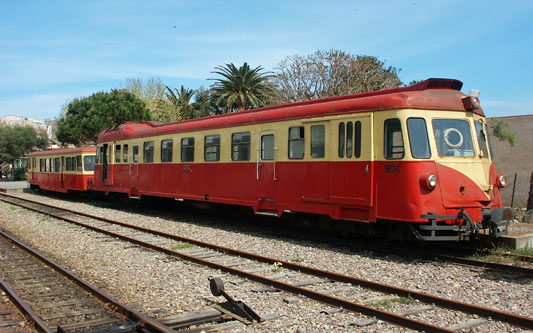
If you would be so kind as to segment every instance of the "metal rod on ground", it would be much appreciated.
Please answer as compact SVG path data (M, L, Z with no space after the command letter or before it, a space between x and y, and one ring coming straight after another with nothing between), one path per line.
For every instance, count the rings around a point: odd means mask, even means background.
M531 172L531 177L529 180L529 195L527 201L527 210L532 210L533 208L533 172Z
M511 204L511 208L514 208L513 203L514 205L515 189L516 185L517 173L515 173L514 178L513 188L512 193Z

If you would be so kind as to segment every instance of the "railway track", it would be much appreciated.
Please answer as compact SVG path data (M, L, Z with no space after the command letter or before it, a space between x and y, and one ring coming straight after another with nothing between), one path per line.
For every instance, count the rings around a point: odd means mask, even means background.
M0 231L0 252L2 259L0 266L1 279L0 284L3 291L35 329L40 332L67 331L102 330L131 331L144 330L150 332L171 332L171 329L121 304L96 288L88 284L70 272L20 242L5 232Z
M258 291L269 292L280 290L299 295L324 303L329 304L333 307L361 313L371 317L413 329L429 331L451 331L487 321L481 317L465 323L461 326L456 326L443 328L436 325L407 317L416 315L421 312L446 310L444 311L459 311L529 329L533 328L533 319L501 311L464 303L415 291L377 283L280 260L203 242L103 218L44 205L46 209L38 208L32 205L43 206L43 204L15 197L11 197L5 201L96 231L163 253L213 268L253 281L261 283L266 286ZM375 305L385 300L398 300L413 299L426 304L416 308L408 308L396 314L378 309ZM355 294L362 293L372 296L357 302L351 300ZM371 319L366 323L360 325L370 324L376 319ZM69 216L76 213L77 217Z

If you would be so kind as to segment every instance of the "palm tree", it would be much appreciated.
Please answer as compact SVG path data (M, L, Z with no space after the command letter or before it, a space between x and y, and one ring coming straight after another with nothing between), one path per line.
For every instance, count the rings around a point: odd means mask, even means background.
M246 62L238 68L232 63L225 66L218 66L214 68L218 70L211 73L222 75L223 79L209 79L217 81L211 86L216 105L220 105L224 104L230 110L244 110L253 107L261 106L266 104L268 99L272 92L271 86L265 83L272 76L261 72L262 68L259 66L252 70Z
M195 95L196 91L191 89L187 89L182 85L179 91L175 88L175 93L171 88L167 86L166 87L168 91L166 95L168 102L170 103L180 119L189 119L193 118L193 109L190 103L193 96Z

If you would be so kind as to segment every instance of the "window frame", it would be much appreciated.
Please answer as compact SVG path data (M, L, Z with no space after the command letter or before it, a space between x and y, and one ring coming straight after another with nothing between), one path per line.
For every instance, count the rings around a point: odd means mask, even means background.
M195 138L193 137L185 137L187 138L182 138L180 141L180 145L181 151L180 158L181 162L194 162L195 156Z
M171 163L173 160L173 139L165 139L160 141L160 161L163 163ZM164 149L164 144L167 143L167 145L170 141L170 147L165 147Z
M251 132L237 132L232 134L231 157L232 161L250 161L251 153ZM237 135L241 135L241 142L235 142L235 138ZM247 136L247 141L242 140L243 136ZM242 157L243 153L247 156Z
M403 132L401 120L398 118L389 118L384 121L383 142L383 154L385 159L390 160L400 160L405 158L405 143L403 137ZM387 125L393 122L397 123L399 129L392 132L389 131ZM394 143L395 138L394 137L394 133L396 133L399 132L400 134L399 138L401 139L401 146L395 146ZM400 153L393 150L398 147L402 147L401 157L395 157L394 155ZM392 133L389 135L387 134Z
M325 158L326 152L326 127L323 123L319 125L312 125L311 128L311 137L310 142L311 154L311 158ZM320 138L317 138L322 141L316 141L316 139L313 134L314 133L314 129L318 130L322 128L323 132ZM318 152L319 154L315 156L317 152L317 146L318 148Z
M426 119L422 117L409 117L406 122L407 126L407 131L409 142L410 147L411 157L415 159L430 159L432 155L431 148L429 140L429 136ZM413 120L421 120L423 121L426 137L426 143L428 155L423 157L415 156L414 150L413 149L414 145L413 145L411 128L410 123Z
M215 162L220 161L220 152L221 148L220 135L216 134L214 135L208 135L204 136L204 161L207 162ZM208 140L212 140L211 139L215 140L211 143L208 143ZM209 157L207 156L214 156L214 158L212 157L207 158ZM210 151L210 150L214 150L215 151Z
M155 146L155 142L153 140L151 141L147 141L143 142L143 163L153 163L154 161Z
M121 163L121 158L122 154L121 153L121 147L123 147L119 144L116 144L115 147L115 163Z
M291 159L304 159L305 157L305 127L303 126L293 126L288 128L288 158ZM297 138L292 138L291 135L291 130L293 129L299 129L298 134L299 134ZM301 156L299 155L295 156L294 153L299 151L301 151ZM298 145L299 149L292 149L297 145ZM293 154L293 156L291 156L291 151Z

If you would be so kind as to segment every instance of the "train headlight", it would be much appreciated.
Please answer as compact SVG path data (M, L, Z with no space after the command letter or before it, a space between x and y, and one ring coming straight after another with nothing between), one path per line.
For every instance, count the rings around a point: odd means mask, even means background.
M432 174L433 175L429 175L428 178L427 182L430 188L433 189L436 187L437 183L437 176Z
M433 190L436 186L438 182L437 177L436 175L432 174L425 174L420 177L420 183L425 187L430 190Z
M499 188L503 188L506 184L506 177L502 174L498 174L497 177L497 185Z

